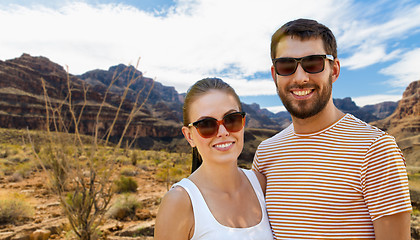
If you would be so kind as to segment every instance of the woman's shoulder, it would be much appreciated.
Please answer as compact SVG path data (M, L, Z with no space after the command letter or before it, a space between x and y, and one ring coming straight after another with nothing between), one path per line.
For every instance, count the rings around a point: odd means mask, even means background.
M164 196L162 200L162 204L164 203L181 207L192 207L190 198L188 193L185 188L179 185L176 185L170 189Z
M187 192L183 187L179 186L175 186L168 191L164 196L160 205L156 220L155 229L155 233L156 239L168 239L169 236L181 236L188 237L192 237L191 233L194 225L194 217L192 205L191 201Z
M166 215L173 216L185 217L189 215L193 216L193 212L192 203L189 195L186 189L181 185L175 184L163 197L159 209L160 212Z

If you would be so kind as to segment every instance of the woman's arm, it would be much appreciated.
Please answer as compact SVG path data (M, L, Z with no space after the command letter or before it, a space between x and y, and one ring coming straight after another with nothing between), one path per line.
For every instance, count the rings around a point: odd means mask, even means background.
M373 222L376 240L392 240L396 239L401 240L411 240L410 223L410 212L403 212L396 214L382 217L378 219Z
M191 201L187 192L181 187L175 187L165 194L160 205L156 220L155 227L154 236L154 240L187 240L192 238L194 229L194 216Z
M256 175L258 179L264 194L265 196L266 190L266 177L261 173L253 169L253 171Z

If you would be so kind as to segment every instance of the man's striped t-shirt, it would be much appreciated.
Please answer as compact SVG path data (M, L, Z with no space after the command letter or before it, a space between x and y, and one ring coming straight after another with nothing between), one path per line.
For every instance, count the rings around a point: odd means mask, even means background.
M254 159L253 168L266 176L267 180L266 199L267 209L274 234L277 239L374 239L373 221L385 216L412 210L411 205L404 158L393 137L382 131L356 118L352 115L346 114L343 118L324 130L310 134L296 134L292 125L271 138L264 141L259 146Z

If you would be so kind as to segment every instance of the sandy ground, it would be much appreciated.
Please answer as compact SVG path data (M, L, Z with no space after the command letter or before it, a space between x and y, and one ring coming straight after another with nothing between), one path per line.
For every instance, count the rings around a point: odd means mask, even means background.
M19 235L27 235L37 230L48 229L54 224L58 224L65 229L56 234L53 233L51 238L61 239L65 238L68 230L68 222L61 209L57 196L53 195L46 185L46 177L44 172L32 172L28 178L15 182L10 182L7 176L0 179L0 197L11 196L17 194L22 197L34 208L34 212L33 216L25 221L17 223L16 225L0 225L0 239L20 239ZM157 182L153 177L155 170L146 170L140 169L138 175L134 177L139 185L136 195L138 199L144 206L142 210L137 215L141 215L140 219L136 218L119 221L109 218L101 229L108 235L108 239L152 239L151 232L153 229L155 218L161 197L166 193L167 189L166 184ZM141 229L146 229L142 232L130 231L130 229ZM131 234L135 236L126 236ZM149 235L149 237L140 235ZM124 236L117 236L118 235L126 235Z

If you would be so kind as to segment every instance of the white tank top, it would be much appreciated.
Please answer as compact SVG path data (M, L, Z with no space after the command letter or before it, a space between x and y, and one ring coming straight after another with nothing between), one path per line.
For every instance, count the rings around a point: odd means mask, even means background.
M190 197L193 209L195 224L194 234L191 240L225 240L273 240L272 233L267 214L263 192L256 176L251 170L242 169L249 180L258 198L261 207L262 215L262 219L257 225L246 228L233 228L222 225L214 218L198 188L192 181L186 178L183 179L179 182L173 185L173 187L180 186L186 190Z

